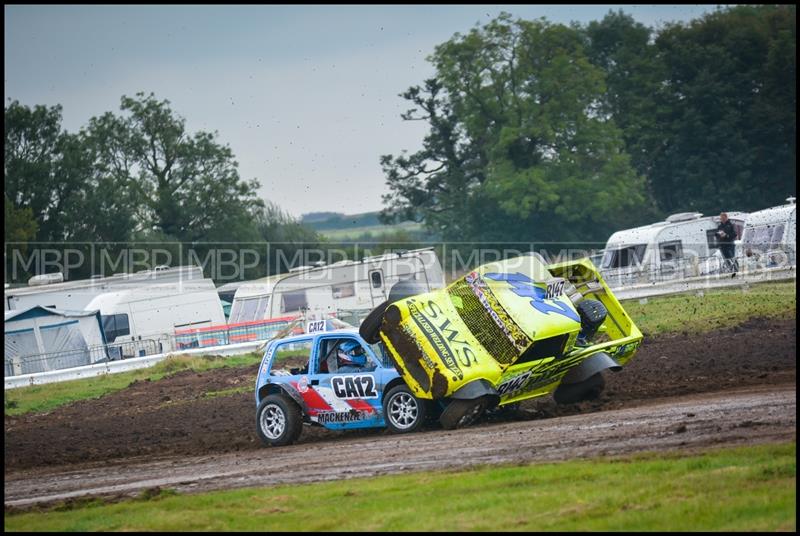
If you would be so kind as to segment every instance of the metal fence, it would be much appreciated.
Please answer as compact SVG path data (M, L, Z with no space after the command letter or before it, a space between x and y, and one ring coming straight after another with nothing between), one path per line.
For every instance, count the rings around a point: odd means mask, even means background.
M303 332L302 317L285 317L280 318L209 327L180 330L175 332L175 349L180 350L224 345L269 339L296 323L289 333L298 334Z
M162 338L154 340L142 340L130 341L93 346L88 346L82 349L74 349L65 351L26 355L15 357L4 357L4 368L5 376L13 376L51 371L135 357L158 354L168 350L165 344L166 340Z
M178 330L172 335L164 335L154 338L112 343L64 351L9 357L4 357L4 371L6 377L53 371L118 360L161 354L167 352L219 346L270 339L285 331L285 335L299 334L304 332L303 317L285 317L260 321L192 329Z
M749 256L741 255L735 257L730 261L726 261L721 255L684 257L667 261L661 261L658 266L648 263L634 262L629 266L619 269L601 268L601 274L610 288L620 288L637 285L659 283L706 276L715 276L736 273L742 275L746 275L767 269L792 266L796 266L796 258L792 252L784 251L774 251L767 254L753 255Z

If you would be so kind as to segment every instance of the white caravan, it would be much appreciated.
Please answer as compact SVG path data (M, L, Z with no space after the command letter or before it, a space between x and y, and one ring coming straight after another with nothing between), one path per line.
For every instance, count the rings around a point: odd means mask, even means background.
M123 347L124 356L145 355L173 350L175 329L200 328L225 323L225 316L212 279L202 280L153 285L100 294L88 304L87 309L100 311L104 331L107 341ZM139 345L125 344L134 340Z
M742 239L742 249L739 260L745 269L752 269L777 266L788 266L796 264L796 208L794 196L786 199L788 204L769 208L749 214L746 222Z
M608 239L600 268L604 279L612 287L702 275L703 265L719 248L716 232L720 217L691 213L672 214L664 221L616 232ZM728 216L737 231L737 241L741 238L748 213L740 212L727 212Z
M298 267L285 274L276 275L242 284L237 288L228 322L234 324L299 315L306 310L317 316L325 316L334 313L342 317L349 311L368 311L387 299L393 285L402 280L414 280L427 291L445 287L444 273L432 247L365 258L360 261L343 261L319 267Z
M158 266L153 269L131 274L120 274L104 277L64 282L62 273L46 274L32 277L26 287L4 288L4 310L24 310L37 305L62 310L86 310L89 303L100 294L116 290L128 289L147 285L204 279L202 269L197 266L184 266L171 268L166 266Z

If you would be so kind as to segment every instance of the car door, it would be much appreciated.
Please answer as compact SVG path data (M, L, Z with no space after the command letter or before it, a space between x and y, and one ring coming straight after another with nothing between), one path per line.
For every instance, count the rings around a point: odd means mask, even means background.
M383 426L382 404L383 382L384 378L377 359L369 346L356 337L332 334L318 337L314 352L313 364L307 379L308 392L303 394L308 406L308 415L311 420L331 429L347 429ZM363 347L370 367L361 372L339 372L336 365L336 352L339 345L348 340L355 341Z

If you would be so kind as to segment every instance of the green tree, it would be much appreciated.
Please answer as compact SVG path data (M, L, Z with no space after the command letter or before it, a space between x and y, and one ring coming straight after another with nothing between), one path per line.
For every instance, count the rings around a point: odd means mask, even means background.
M8 195L4 194L5 214L4 220L5 236L5 243L26 243L35 239L37 229L37 225L30 207L24 208L16 208L9 198Z
M167 100L158 101L153 94L137 93L136 98L123 96L121 102L122 116L109 112L91 120L82 134L93 155L95 169L121 190L129 194L136 203L135 231L141 236L151 232L185 242L232 240L255 240L258 235L253 224L255 213L264 204L255 193L260 184L255 180L241 180L231 149L216 142L216 133L200 132L192 134L186 131L185 120L172 111Z
M30 211L36 223L36 240L43 242L89 242L101 240L119 241L128 239L132 228L133 199L116 184L96 172L90 148L82 136L65 132L61 127L61 105L49 107L38 105L30 108L13 101L5 110L5 192L14 207Z
M670 119L662 124L660 144L665 150L654 152L650 180L659 203L666 211L698 210L704 212L738 209L753 210L776 204L793 191L795 182L796 112L796 19L794 6L742 6L717 11L687 25L671 24L661 32L656 41L659 56L668 69L658 97L671 112Z
M600 21L592 21L582 31L589 61L603 70L605 74L606 90L603 96L603 111L621 130L626 149L631 158L631 163L638 173L646 178L650 175L653 151L657 151L661 135L660 128L669 113L654 97L658 92L665 77L665 69L652 44L655 32L620 10L616 12L611 11ZM648 182L648 197L638 211L637 218L643 221L652 221L661 215L653 198L653 194Z
M603 111L604 72L589 62L579 30L540 21L513 20L506 13L487 24L439 45L430 59L436 68L436 77L401 94L415 106L402 116L407 120L424 120L431 126L420 151L410 155L381 157L390 192L385 198L384 218L399 217L422 219L446 240L600 240L630 220L632 210L643 203L643 180L633 172L619 130Z
M61 106L48 107L39 105L32 108L22 105L17 101L12 101L5 109L4 181L5 193L10 201L10 206L25 211L29 210L36 222L38 231L36 238L40 240L63 240L68 226L63 217L64 208L80 185L75 181L76 173L65 173L66 165L64 151L69 138L61 129Z
M265 242L269 250L265 273L258 275L265 275L285 272L294 267L303 264L307 261L324 260L319 254L324 244L324 238L311 228L301 223L272 202L266 202L264 206L256 212L255 223L259 236L259 240Z
M607 110L622 130L633 165L648 181L648 191L662 212L699 211L712 214L724 210L755 210L780 203L796 189L796 6L738 6L715 11L688 23L670 23L656 34L622 13L610 13L602 21L589 23L585 32L590 60L605 71L609 90L606 97Z

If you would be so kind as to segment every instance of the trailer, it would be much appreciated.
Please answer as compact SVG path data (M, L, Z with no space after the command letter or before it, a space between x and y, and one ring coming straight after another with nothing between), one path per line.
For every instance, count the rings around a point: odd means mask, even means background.
M5 311L26 309L36 306L44 306L52 309L75 310L86 310L88 305L93 299L101 294L117 290L125 290L150 285L203 279L202 269L197 266L166 267L162 265L150 270L145 270L135 273L125 273L104 277L96 277L82 280L64 281L63 274L59 272L34 276L28 280L28 286L16 287L5 287L4 292L4 307Z
M720 246L716 234L719 216L704 216L700 213L688 212L670 215L666 220L648 225L616 232L608 239L600 267L603 277L610 286L616 287L696 276L701 275L709 270L707 260L714 257ZM732 211L727 213L737 232L737 242L740 242L748 213Z
M225 323L225 316L214 283L210 278L201 280L145 286L125 290L108 292L96 296L86 308L100 311L105 336L109 344L113 344L122 349L120 357L130 357L128 349L132 348L136 355L147 355L175 350L174 335L176 330L191 328L201 328ZM125 343L136 342L146 346L140 348Z
M275 275L240 285L236 290L229 319L231 324L297 316L304 312L310 311L320 317L340 314L344 311L369 311L387 299L391 287L399 281L411 280L427 291L445 287L444 273L432 247L413 250L364 258L359 261L347 260L323 266L294 268L287 274Z
M749 215L745 224L739 262L745 269L754 269L768 267L791 266L796 264L796 197L787 197L787 204L754 212Z

